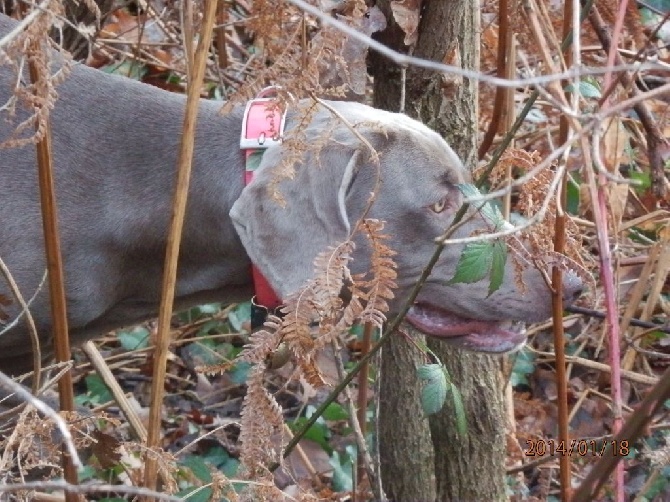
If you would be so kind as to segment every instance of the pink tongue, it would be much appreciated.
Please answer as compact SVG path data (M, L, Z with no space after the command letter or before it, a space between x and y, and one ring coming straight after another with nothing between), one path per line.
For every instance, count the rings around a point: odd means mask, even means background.
M498 322L480 321L464 318L425 304L419 304L412 307L406 317L410 324L427 335L442 338L451 343L473 351L480 352L501 353L516 349L525 342L526 335L501 328Z

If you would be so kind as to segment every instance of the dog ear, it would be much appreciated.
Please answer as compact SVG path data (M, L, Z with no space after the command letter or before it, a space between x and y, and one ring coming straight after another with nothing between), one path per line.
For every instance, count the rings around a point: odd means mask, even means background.
M250 258L263 274L278 295L282 299L302 286L313 274L315 257L330 246L345 240L350 236L352 221L346 207L347 194L366 155L358 149L339 143L331 143L320 148L318 152L305 152L291 165L288 149L280 146L274 146L265 151L253 181L244 190L229 212L236 230Z

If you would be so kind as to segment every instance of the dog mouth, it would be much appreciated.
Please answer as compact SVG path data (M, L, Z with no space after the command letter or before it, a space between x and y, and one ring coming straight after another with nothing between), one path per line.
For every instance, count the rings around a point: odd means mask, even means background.
M439 338L465 349L477 352L492 353L503 353L515 350L521 347L526 341L525 329L522 323L514 323L510 321L483 321L466 318L425 303L418 303L411 307L406 317L407 321L420 331L427 335Z

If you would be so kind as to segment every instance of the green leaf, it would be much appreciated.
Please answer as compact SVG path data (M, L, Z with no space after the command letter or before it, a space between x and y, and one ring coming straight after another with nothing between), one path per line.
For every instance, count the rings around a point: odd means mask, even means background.
M488 296L500 288L504 280L505 266L507 259L507 245L502 241L498 240L493 242L492 255L490 282L488 292Z
M516 353L512 370L510 377L510 384L513 388L519 385L529 385L528 376L535 371L535 357L533 353L525 349Z
M443 376L443 365L434 363L432 364L427 364L420 366L417 370L417 376L422 380L427 380L429 381L439 379L441 374Z
M214 320L206 321L196 333L196 337L204 338L199 343L204 343L211 347L215 347L218 343L208 337L213 334L228 333L229 331L227 323L217 319L212 319Z
M83 482L88 480L94 478L96 474L96 469L92 466L86 465L78 470L78 481Z
M499 230L506 222L502 214L497 206L489 201L482 201L472 203L487 221L494 226L494 231ZM471 184L459 184L457 186L465 198L474 198L482 195L478 188Z
M649 173L633 171L631 171L629 175L630 179L638 182L633 186L637 193L643 193L651 187L651 179Z
M475 283L485 278L491 270L493 258L493 241L480 241L468 243L464 248L459 259L454 277L446 284L450 285L458 283Z
M99 375L95 374L91 374L86 377L85 380L90 398L90 402L94 404L102 404L113 400L113 396Z
M190 469L194 476L204 483L208 483L212 482L212 477L209 468L201 456L190 455L181 460L180 464Z
M598 85L596 81L590 79L586 79L579 82L576 92L585 98L594 98L598 99L602 97L602 94ZM566 86L565 89L566 92L575 92L575 86L571 83Z
M353 481L352 477L353 469L353 462L349 459L341 459L337 451L334 450L329 460L330 465L333 467L332 482L333 490L337 492L345 492L352 491L353 487Z
M241 361L242 362L235 363L232 368L227 372L233 382L238 385L246 383L251 368L251 364L247 362Z
M579 185L571 179L568 179L567 186L567 210L570 214L577 215L579 214L580 190Z
M127 351L132 351L147 348L150 334L146 328L142 327L136 327L129 330L118 332L117 337L122 347Z
M231 478L237 475L239 469L240 463L239 459L234 458L230 458L226 463L219 467L219 469L226 477Z
M263 149L259 149L252 152L247 159L246 164L246 171L255 171L259 167L263 157L264 151Z
M418 368L417 373L419 378L427 382L424 386L421 393L421 402L423 411L427 415L431 415L441 410L445 402L448 388L446 375L442 366L438 364L428 364Z
M135 61L128 60L118 63L113 63L100 68L100 70L106 73L120 75L136 80L141 80L146 74L148 70L146 66Z
M251 312L251 302L247 301L239 304L233 310L229 312L228 317L229 322L231 326L235 331L239 332L246 331L242 325L246 323L248 326L250 322Z
M461 395L459 390L455 384L451 384L450 389L451 390L452 402L454 409L457 428L457 431L461 437L465 437L467 433L467 420Z
M349 414L347 410L343 406L338 403L333 402L327 406L322 416L326 420L333 421L346 420L349 418Z
M200 316L207 315L213 315L217 313L221 310L221 303L209 303L197 306Z
M219 446L214 446L201 457L206 461L215 467L227 477L230 478L234 477L237 473L240 463L236 458L231 457L225 449Z
M333 450L333 449L328 442L330 435L330 431L322 415L307 431L304 436L304 438L312 440L321 446L329 455ZM296 418L293 422L289 424L292 431L296 431L303 427L309 417L315 409L309 405L304 417ZM311 414L309 408L312 408Z
M462 184L458 184L457 187L464 197L468 198L472 198L481 195L480 190L473 184L464 183Z
M594 98L599 99L603 96L600 90L594 83L587 81L580 81L579 86L579 91L582 96L586 98Z
M231 457L225 449L220 446L214 446L201 456L203 460L217 468L222 465L229 461Z
M208 487L203 488L197 487L190 487L177 493L176 496L181 498L185 501L192 502L209 502L213 494L212 488Z

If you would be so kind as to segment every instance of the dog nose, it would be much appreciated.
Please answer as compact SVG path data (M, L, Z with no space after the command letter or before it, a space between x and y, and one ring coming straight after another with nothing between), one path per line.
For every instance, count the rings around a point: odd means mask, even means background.
M563 300L566 305L570 305L571 304L580 297L584 290L584 285L581 279L575 275L571 273L564 275L563 280Z

